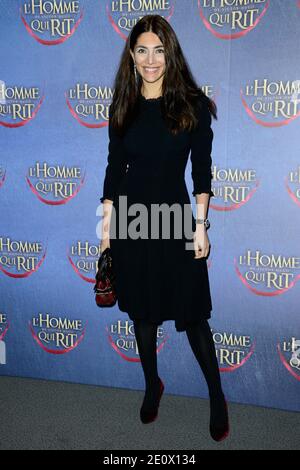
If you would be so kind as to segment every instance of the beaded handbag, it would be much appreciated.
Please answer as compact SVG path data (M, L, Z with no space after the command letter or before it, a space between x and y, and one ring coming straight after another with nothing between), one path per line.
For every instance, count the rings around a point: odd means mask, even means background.
M95 299L97 306L102 307L111 307L116 304L117 298L115 284L115 277L113 269L113 261L111 249L110 247L107 247L101 254L99 258L97 268L97 272L95 278L96 281L94 287Z

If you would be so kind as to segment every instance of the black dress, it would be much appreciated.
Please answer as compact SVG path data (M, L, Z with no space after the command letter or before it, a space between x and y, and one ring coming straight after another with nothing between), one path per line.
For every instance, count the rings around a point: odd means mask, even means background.
M182 131L174 137L161 117L161 98L147 99L140 94L138 100L139 111L135 119L128 128L124 137L120 138L109 123L108 163L106 169L101 202L106 198L112 200L114 209L110 227L110 241L116 277L116 285L119 309L127 313L131 320L144 319L161 325L164 320L175 320L176 331L185 331L187 325L211 317L212 306L206 258L194 259L194 249L186 249L186 242L192 242L190 234L186 235L182 226L182 235L179 239L174 236L174 217L170 216L171 225L170 236L164 237L160 228L158 239L151 238L151 217L147 215L149 223L147 237L134 238L122 236L119 231L120 226L119 215L127 215L126 228L141 214L128 215L127 210L135 203L141 203L150 210L151 204L176 204L190 211L191 230L195 231L195 221L189 196L184 178L186 165L191 150L193 190L192 194L208 193L213 196L211 189L211 151L213 136L210 113L206 105L201 109L197 106L198 127L192 131ZM127 206L125 211L118 196L127 196Z

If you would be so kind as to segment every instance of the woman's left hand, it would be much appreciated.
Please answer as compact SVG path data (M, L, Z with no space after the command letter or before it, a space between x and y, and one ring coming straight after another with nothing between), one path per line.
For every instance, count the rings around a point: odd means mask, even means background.
M202 223L201 225L197 225L196 230L194 233L194 246L195 254L194 259L203 258L203 257L207 257L209 252L210 247L210 243L209 240L205 226Z

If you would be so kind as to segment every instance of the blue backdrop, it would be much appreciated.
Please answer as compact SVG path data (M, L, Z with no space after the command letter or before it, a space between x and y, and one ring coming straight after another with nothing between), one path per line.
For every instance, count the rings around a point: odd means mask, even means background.
M216 197L211 199L209 212L211 252L208 261L213 307L210 324L213 331L225 394L232 401L299 411L300 361L299 294L300 165L298 148L300 101L299 61L296 57L299 38L300 4L297 0L180 0L174 1L110 0L1 0L0 31L1 36L0 113L1 154L0 159L0 374L40 378L144 390L144 382L132 322L116 307L99 310L94 301L93 284L99 255L102 187L107 160L108 132L108 111L113 92L112 85L124 44L133 25L142 15L159 13L171 22L197 81L218 105L218 121L213 121L213 190ZM200 397L208 397L206 384L184 333L177 333L171 320L159 327L157 342L159 371L165 382L167 393ZM185 174L192 204L190 166L190 161Z

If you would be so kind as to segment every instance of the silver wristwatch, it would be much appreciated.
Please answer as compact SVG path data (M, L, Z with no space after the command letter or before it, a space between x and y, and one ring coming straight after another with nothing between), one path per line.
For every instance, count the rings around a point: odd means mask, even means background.
M203 223L206 228L209 228L210 224L209 219L205 218L206 219L199 218L194 219L196 220L196 224L201 224Z

